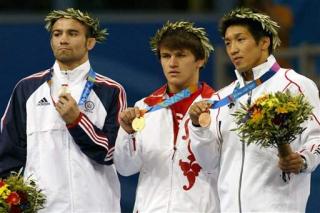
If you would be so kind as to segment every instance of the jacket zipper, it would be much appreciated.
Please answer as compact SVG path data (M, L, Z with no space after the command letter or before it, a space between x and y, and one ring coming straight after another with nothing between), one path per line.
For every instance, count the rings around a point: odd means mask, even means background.
M222 121L220 120L219 119L218 126L218 132L219 148L219 171L221 167L221 163L222 149L223 139L222 135L221 130Z
M240 173L239 180L238 196L239 212L242 213L242 209L241 196L242 178L243 174L244 163L245 157L245 145L242 141L242 161Z
M170 212L171 204L172 199L171 199L173 188L173 174L174 170L173 172L174 168L174 159L176 151L176 147L175 144L173 149L174 151L172 155L171 172L171 178L170 182L171 181L169 200L167 212Z
M167 212L170 212L171 204L172 198L171 200L173 188L173 176L174 170L173 172L174 168L174 159L177 148L176 147L176 141L178 137L179 131L178 129L177 136L175 137L174 121L175 123L174 119L175 119L173 111L171 113L173 124L172 122L173 132L174 137L173 138L173 152L171 160L172 160L171 167L171 181L170 185L171 183L170 189L169 200Z
M71 212L74 212L74 206L73 195L72 176L71 159L70 153L71 149L70 146L71 146L69 137L67 131L66 132L67 149L68 157L68 161L67 163L69 172L68 176L69 180L69 191Z
M244 165L245 155L245 143L241 141L242 145L242 160L240 174L239 181L238 196L239 212L242 213L242 209L241 194L242 181ZM251 105L252 90L251 90L248 95L247 104L250 105Z
M173 162L174 158L174 157L177 149L175 145L174 145L172 159Z

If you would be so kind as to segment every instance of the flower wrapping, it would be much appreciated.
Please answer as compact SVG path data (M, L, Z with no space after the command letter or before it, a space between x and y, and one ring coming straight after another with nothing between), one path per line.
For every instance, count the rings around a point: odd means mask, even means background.
M293 95L288 91L284 92L279 92L267 94L260 97L251 105L241 105L240 109L236 111L233 115L238 126L232 131L237 131L242 141L249 145L252 143L259 145L262 147L274 147L278 148L290 143L295 140L297 136L301 134L305 129L301 124L305 121L312 118L311 116L313 107L309 103L302 94Z
M0 212L19 213L34 213L43 208L46 200L45 196L42 192L37 186L34 180L33 181L30 177L25 180L21 174L22 170L17 173L13 171L10 176L6 179L0 179Z

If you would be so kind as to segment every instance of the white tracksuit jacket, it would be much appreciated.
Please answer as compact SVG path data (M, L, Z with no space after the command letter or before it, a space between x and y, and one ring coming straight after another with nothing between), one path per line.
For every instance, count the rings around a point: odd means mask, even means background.
M126 98L123 88L117 82L96 73L96 80L85 104L80 107L82 114L73 126L67 126L55 108L53 100L57 102L61 83L68 83L72 97L78 102L84 87L90 67L88 61L66 74L62 74L57 63L50 69L30 76L22 80L16 85L2 120L0 151L0 173L3 177L10 171L24 167L24 177L31 175L48 199L42 212L59 213L97 213L120 212L120 184L112 160L114 145L119 125L118 120L118 113L126 107Z
M217 172L204 172L200 167L197 161L194 157L190 148L189 134L187 125L190 120L187 112L180 122L176 145L174 145L174 129L172 113L171 109L162 109L145 114L145 126L143 130L130 136L120 127L116 143L114 155L114 161L116 168L121 175L128 176L140 172L139 180L136 193L134 212L164 213L167 212L219 212L216 188L216 184ZM147 98L149 100L162 100L165 96L166 87L162 87ZM205 98L211 97L213 90L204 84L202 92L195 101ZM142 99L135 105L142 109L146 107L146 98ZM155 102L150 104L155 105Z
M313 119L303 124L307 128L291 145L294 150L305 156L308 166L305 172L298 174L290 174L290 178L284 176L278 165L277 148L261 148L253 143L248 146L242 144L236 132L230 130L236 127L232 114L240 107L240 103L246 104L249 95L245 95L238 99L233 107L225 106L211 111L212 122L210 128L197 128L190 124L190 134L192 149L197 159L207 172L215 171L217 164L220 166L220 172L218 180L218 191L219 195L221 212L305 212L306 205L310 190L310 173L316 168L320 161L320 107L319 92L314 82L292 70L287 70L281 68L273 77L252 91L252 102L264 94L288 90L294 93L303 93L313 106ZM221 99L232 93L237 83L240 82L240 87L244 86L243 80L240 74L236 71L237 79L235 82L217 92L211 99ZM272 55L268 57L267 62L258 66L253 69L254 77L256 79L262 76L275 63L275 59Z

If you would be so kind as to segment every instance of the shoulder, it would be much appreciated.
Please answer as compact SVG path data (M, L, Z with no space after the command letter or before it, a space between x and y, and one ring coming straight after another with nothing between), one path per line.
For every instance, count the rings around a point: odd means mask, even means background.
M48 69L43 71L35 73L20 80L16 85L14 90L21 90L24 92L28 92L36 90L37 88L45 82L51 79L51 73L50 69Z
M51 74L50 69L49 69L31 75L24 78L19 81L15 86L11 95L11 98L15 100L16 101L26 101L34 92L51 78Z
M118 90L122 92L124 92L125 91L122 85L116 81L112 79L97 73L96 72L96 76L95 80L96 84L105 88L114 89Z
M202 84L201 96L206 99L212 97L215 93L215 91L211 86L204 82L200 83Z
M303 91L314 88L315 89L317 89L317 87L314 81L305 76L298 73L292 69L282 69L282 71L284 78L292 84L296 86L299 90Z
M149 106L145 103L145 101L146 97L145 97L141 99L136 102L134 106L141 108L145 108Z
M143 102L143 104L149 106L153 106L162 102L165 98L167 87L167 85L163 85L148 96L139 101ZM139 102L138 100L137 104ZM141 104L142 106L142 103Z
M49 80L51 74L50 73L50 69L49 69L35 73L20 80L17 84L18 85L24 84L28 84L38 82L43 82Z
M116 101L118 102L118 106L120 110L121 111L125 109L127 105L126 93L122 85L114 80L100 74L96 73L95 84L93 88L96 94L105 106L107 106Z
M237 81L233 81L233 82L226 86L220 89L215 93L214 92L214 96L224 96L228 95L233 92L234 88L235 88L236 84Z

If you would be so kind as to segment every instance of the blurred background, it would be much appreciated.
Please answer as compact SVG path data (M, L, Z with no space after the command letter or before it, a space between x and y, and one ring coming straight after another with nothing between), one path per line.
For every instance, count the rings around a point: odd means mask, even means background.
M151 51L149 45L149 40L160 27L168 20L185 20L195 22L196 27L205 27L215 47L215 51L201 75L201 79L207 82L216 89L220 88L230 83L234 78L233 66L229 62L225 52L223 42L217 30L219 18L229 10L237 6L245 6L254 7L268 14L281 25L281 33L282 46L275 54L283 67L290 67L302 74L314 80L319 88L320 80L320 1L316 0L181 0L52 0L0 0L0 38L1 46L0 50L1 72L3 78L0 83L0 110L2 115L15 85L20 79L36 72L44 70L52 66L54 61L49 42L50 36L45 30L43 19L50 10L72 7L87 11L99 18L102 26L107 28L110 34L105 42L96 46L90 53L90 60L94 70L119 82L125 87L128 99L128 105L131 106L139 99L146 96L165 83L159 61ZM121 203L123 212L132 212L136 185L139 174L129 177L120 177L122 189L122 199ZM316 169L312 176L311 194L308 203L307 212L319 212L320 206L318 199L320 195L320 169Z

